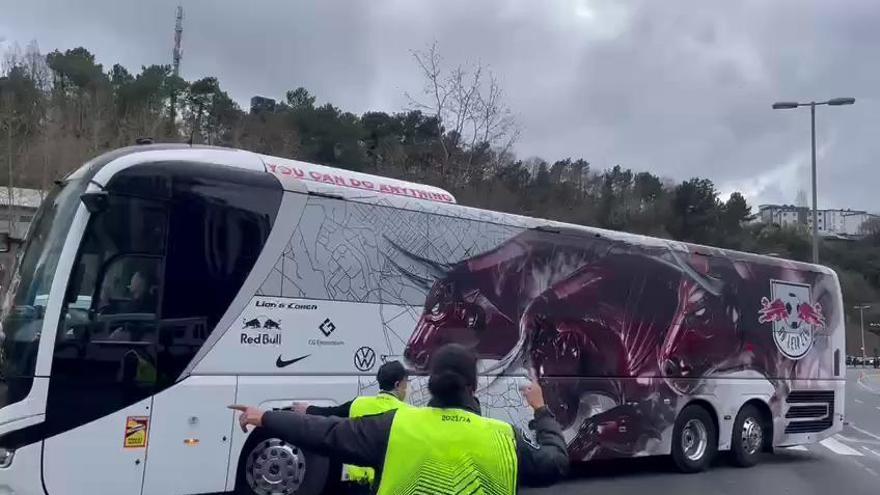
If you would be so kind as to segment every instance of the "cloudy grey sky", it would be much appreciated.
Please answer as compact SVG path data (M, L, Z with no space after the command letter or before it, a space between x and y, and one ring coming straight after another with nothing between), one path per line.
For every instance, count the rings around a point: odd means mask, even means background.
M320 99L354 112L402 109L408 104L404 92L418 93L422 82L409 52L437 41L447 64L481 62L489 65L501 79L507 99L523 130L515 149L520 155L546 158L583 157L599 168L621 165L677 179L699 175L712 179L724 193L741 189L753 202L793 202L799 188L809 191L809 110L772 111L771 102L782 99L825 99L836 96L856 96L853 107L822 107L818 112L820 207L847 207L880 211L880 166L880 68L875 61L880 48L880 3L873 0L631 0L312 0L182 0L186 12L182 75L189 79L215 74L225 88L243 105L254 94L279 97L288 89L304 85ZM0 0L0 37L23 44L35 38L44 51L86 45L106 67L118 61L132 69L152 63L170 63L174 10L179 0Z

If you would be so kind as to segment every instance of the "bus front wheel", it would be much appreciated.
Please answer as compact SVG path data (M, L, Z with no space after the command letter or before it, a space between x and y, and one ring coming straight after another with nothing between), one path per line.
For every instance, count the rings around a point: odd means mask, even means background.
M250 435L242 450L239 461L236 484L236 495L320 495L327 479L329 462L326 458L304 450L267 434L260 429L255 429Z
M692 473L705 470L711 463L717 450L717 436L715 424L709 412L704 408L697 405L689 405L682 410L677 419L674 427L671 452L674 463L679 470L686 473Z

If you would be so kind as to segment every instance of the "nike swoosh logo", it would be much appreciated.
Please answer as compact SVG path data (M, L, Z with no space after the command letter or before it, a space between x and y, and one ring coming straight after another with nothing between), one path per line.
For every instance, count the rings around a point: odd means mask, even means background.
M302 356L289 360L283 360L280 354L276 361L276 367L281 368L288 366L304 359L310 356L310 354Z

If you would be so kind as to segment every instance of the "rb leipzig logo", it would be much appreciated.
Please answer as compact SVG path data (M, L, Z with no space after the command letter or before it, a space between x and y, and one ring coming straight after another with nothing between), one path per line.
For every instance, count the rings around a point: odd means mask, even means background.
M800 359L811 349L814 339L814 331L825 328L825 318L820 304L811 302L811 289L809 285L773 280L771 284L771 292L772 298L762 297L758 319L760 323L773 323L773 339L778 349L787 357L794 360Z

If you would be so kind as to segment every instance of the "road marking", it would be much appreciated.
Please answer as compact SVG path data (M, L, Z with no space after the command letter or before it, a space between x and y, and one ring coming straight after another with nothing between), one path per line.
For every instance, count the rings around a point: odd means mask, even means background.
M867 385L859 379L857 382L860 387L869 392L873 394L873 393L877 393L875 390Z
M857 444L865 444L877 446L880 446L880 440L867 439L863 438L855 438L842 434L837 434L836 437L840 440L844 441L848 443Z
M877 440L880 440L880 436L865 430L858 427L853 424L848 425L856 431L873 438Z
M864 403L863 401L858 399L854 399L855 403L859 404L863 404Z
M786 450L797 451L808 451L808 449L804 446L800 445L797 445L793 446L785 447Z
M840 455L853 456L865 456L862 453L844 444L832 437L830 437L820 441L820 445L821 444L833 452Z
M878 457L880 457L880 452L874 450L870 448L866 447L863 446L863 449Z
M862 388L876 395L879 391L868 385L863 381L867 376L876 377L880 376L880 374L876 374L866 375L863 371L857 380L857 384Z

